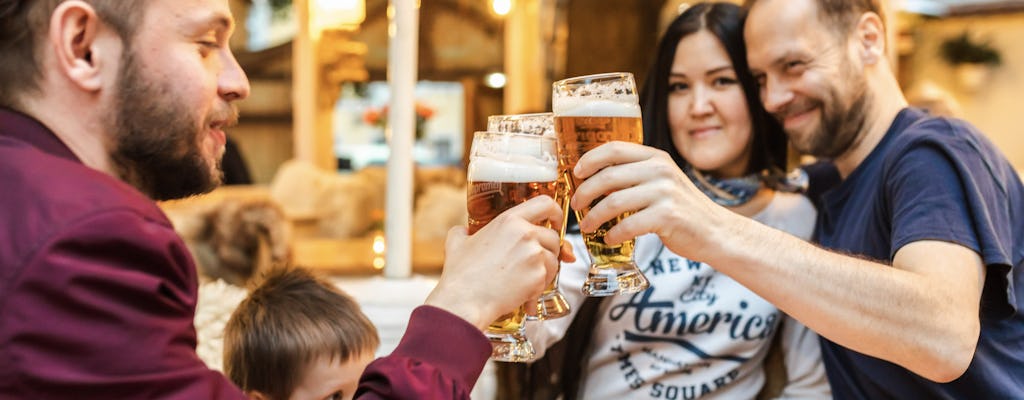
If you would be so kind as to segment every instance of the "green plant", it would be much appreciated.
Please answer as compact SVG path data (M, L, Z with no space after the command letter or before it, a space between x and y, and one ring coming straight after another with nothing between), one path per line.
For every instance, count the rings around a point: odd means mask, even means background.
M269 0L270 4L272 8L276 11L289 7L291 7L292 1L293 0Z
M1001 56L999 52L987 42L972 40L968 32L965 31L959 35L946 39L941 45L940 50L943 58L948 62L953 65L965 64L969 63L978 64L999 65L1001 62Z

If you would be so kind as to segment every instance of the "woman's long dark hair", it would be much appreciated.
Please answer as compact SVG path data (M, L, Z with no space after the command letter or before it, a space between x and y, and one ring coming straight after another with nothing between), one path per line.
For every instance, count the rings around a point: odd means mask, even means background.
M759 173L766 171L773 175L781 175L786 168L787 156L786 136L778 122L767 114L759 100L759 88L748 67L743 32L745 13L739 6L730 3L704 2L688 8L669 25L658 45L657 54L642 90L644 144L668 152L681 168L688 163L679 153L674 144L671 129L668 122L668 82L678 43L685 37L705 29L716 37L727 52L745 96L752 127L753 139L751 157L746 173Z

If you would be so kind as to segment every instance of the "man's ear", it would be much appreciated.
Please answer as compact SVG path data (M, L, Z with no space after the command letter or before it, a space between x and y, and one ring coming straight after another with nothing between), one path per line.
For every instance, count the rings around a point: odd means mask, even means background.
M112 47L116 44L107 39L112 35L118 38L116 46L120 47L120 38L101 22L94 8L89 4L80 0L69 0L58 5L51 16L47 42L53 53L56 69L74 84L86 91L93 92L103 87L103 68L117 68L117 63L113 61L119 50Z
M880 16L873 12L867 12L861 16L854 30L854 39L857 45L858 53L864 65L873 65L885 60L886 54L886 36L885 27Z

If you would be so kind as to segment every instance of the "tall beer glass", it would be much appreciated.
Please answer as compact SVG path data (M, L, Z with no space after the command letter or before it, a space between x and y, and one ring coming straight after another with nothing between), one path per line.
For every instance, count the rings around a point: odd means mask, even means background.
M539 195L555 196L558 182L557 140L553 137L527 134L492 132L477 132L473 138L468 169L468 232L472 235L501 213L516 205ZM531 360L536 356L532 346L525 336L526 303L493 322L484 332L492 344L492 358L498 361L518 362Z
M642 124L637 92L632 73L608 73L571 78L555 82L553 86L553 109L555 116L555 128L559 139L561 167L564 174L569 177L571 194L581 182L570 173L584 153L610 141L642 142ZM606 245L604 239L607 232L630 213L625 213L599 226L595 232L582 234L592 261L582 292L589 296L609 296L614 294L639 292L649 287L649 282L634 262L633 255L635 238L614 246ZM579 221L586 216L592 205L576 210Z
M544 136L555 137L553 117L553 113L533 113L531 114L497 115L488 117L488 131L531 134ZM566 299L558 289L558 273L544 290L536 305L536 315L528 314L526 319L535 320L542 320L559 318L569 314L570 307ZM564 239L566 219L569 208L568 187L564 176L560 176L556 193L555 199L561 206L563 211L562 228L560 232L560 240Z

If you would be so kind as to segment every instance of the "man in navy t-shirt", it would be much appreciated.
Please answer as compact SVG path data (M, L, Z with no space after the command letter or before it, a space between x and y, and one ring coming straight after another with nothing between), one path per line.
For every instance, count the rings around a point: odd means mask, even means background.
M749 0L745 32L749 66L758 79L765 108L781 122L796 149L834 162L840 181L817 200L821 207L816 235L820 248L714 205L679 172L669 166L669 156L655 150L625 143L609 143L583 155L573 173L586 181L577 187L572 203L577 208L605 195L580 222L581 231L590 232L626 210L635 212L606 233L606 243L615 244L644 233L656 233L674 253L713 265L823 336L823 355L834 396L839 399L918 398L1024 398L1024 186L1003 155L975 129L963 121L930 117L908 106L886 57L886 33L879 0Z
M936 383L886 360L884 355L870 357L823 338L823 356L836 398L1014 398L1024 396L1024 318L1021 313L1021 255L1022 209L1020 180L1003 156L975 129L963 121L930 117L920 110L908 108L900 112L883 138L865 160L840 183L822 196L816 238L822 246L889 263L902 248L915 242L943 241L967 248L978 253L985 266L985 279L980 298L980 333L972 362L963 375L947 384Z
M836 398L1004 398L1024 396L1024 321L1021 265L1024 239L1024 191L1019 178L1005 158L982 134L963 121L931 117L907 106L885 57L885 27L878 1L752 0L746 27L749 63L762 83L764 105L783 122L795 147L814 155L834 160L843 180L823 194L815 237L820 246L870 261L869 265L822 269L816 283L833 287L832 301L847 301L850 314L831 320L832 326L822 329L814 315L804 321L823 334L823 356Z

